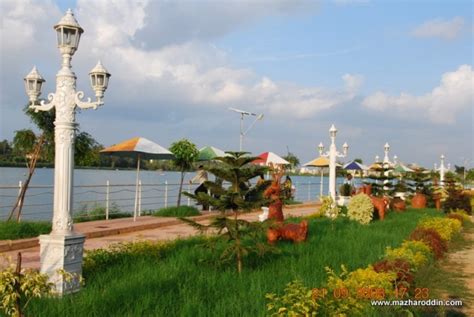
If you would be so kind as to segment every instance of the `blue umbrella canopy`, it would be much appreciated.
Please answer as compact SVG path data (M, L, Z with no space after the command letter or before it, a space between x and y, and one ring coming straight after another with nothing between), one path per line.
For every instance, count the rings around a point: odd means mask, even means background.
M347 163L343 168L347 170L367 170L370 169L366 166L362 164L355 161L354 161Z

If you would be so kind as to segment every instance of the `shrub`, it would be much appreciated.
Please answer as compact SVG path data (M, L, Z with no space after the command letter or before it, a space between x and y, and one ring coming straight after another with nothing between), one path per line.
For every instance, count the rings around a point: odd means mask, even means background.
M351 196L352 192L352 186L350 184L344 183L346 184L342 184L339 188L339 194L342 196Z
M322 316L356 316L363 315L363 310L371 308L369 299L381 299L393 295L393 285L396 279L396 273L390 272L376 272L372 266L362 269L358 269L349 273L343 265L341 265L342 272L339 276L331 269L326 267L326 271L328 275L327 287L329 295L321 304ZM384 289L384 293L373 294L369 291L365 292L367 290L381 290ZM348 293L342 295L337 299L337 293L343 291ZM367 301L362 300L367 298Z
M445 252L447 252L447 246L446 241L444 241L436 230L432 229L420 228L416 228L412 233L408 239L418 241L423 241L427 245L428 245L437 259L442 258Z
M453 211L452 209L448 215L459 215L462 219L462 220L460 219L462 223L467 222L465 221L470 221L470 218L468 214L464 210L460 209L454 209Z
M322 204L320 208L320 213L331 219L336 219L338 216L340 212L340 207L333 201L332 197L328 196L325 196L321 198L322 202Z
M15 316L23 316L22 312L25 308L31 299L35 297L39 298L51 294L54 288L54 284L49 282L49 278L47 274L43 274L33 269L22 269L20 273L16 273L16 269L15 264L10 264L7 268L0 271L0 308L6 315Z
M275 294L271 293L265 296L268 302L266 306L268 315L273 316L316 316L318 309L318 305L315 298L314 299L312 290L304 286L300 280L296 280L287 284L283 295L279 296Z
M461 223L462 225L464 222L464 218L459 214L458 214L451 213L447 215L447 218L459 220Z
M177 207L169 207L160 209L157 211L152 213L153 216L162 217L183 217L196 216L200 215L200 214L199 210L195 207L191 206L181 206Z
M451 240L452 236L456 233L460 231L462 224L459 220L446 218L432 217L434 218L426 218L421 221L418 226L421 228L432 229L436 231L440 235L443 240L447 241Z
M443 210L444 208L445 213L449 213L452 209L461 209L465 211L469 214L473 213L470 200L470 196L466 193L464 193L462 188L458 186L453 178L448 177L446 181L446 189L448 196L445 201L443 205Z
M8 221L0 221L0 240L10 240L26 238L35 237L41 234L48 234L51 230L51 223L44 221L24 221L20 222Z
M373 209L374 207L371 200L368 195L364 194L358 194L352 198L348 205L348 217L352 220L354 220L362 224L368 224L372 220L373 214Z
M413 282L414 278L410 263L403 259L398 258L390 260L386 259L378 262L373 265L374 270L379 273L384 272L392 272L396 273L396 280L395 287L399 287L402 286L408 288Z
M402 243L401 247L393 249L389 247L386 250L386 258L389 260L393 260L401 258L409 262L413 269L415 270L424 265L428 263L428 262L432 257L431 249L424 242L420 241L411 241L409 240Z

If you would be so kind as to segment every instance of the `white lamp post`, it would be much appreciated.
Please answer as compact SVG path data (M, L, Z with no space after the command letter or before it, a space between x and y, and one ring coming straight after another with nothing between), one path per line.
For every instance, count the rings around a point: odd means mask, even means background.
M445 161L445 156L442 154L440 157L440 167L438 168L437 169L435 165L435 170L440 172L440 185L443 186L444 186L445 172L449 170L450 169L450 165L449 164L447 168L444 163Z
M243 151L243 139L244 137L250 130L255 124L258 120L262 120L264 115L263 114L259 114L253 113L246 111L233 108L229 108L229 110L236 112L240 114L240 140L239 151ZM255 119L245 131L243 131L243 124L244 116L246 115L251 116L255 116L256 118Z
M331 140L331 144L328 152L323 154L324 147L321 142L318 147L320 152L320 155L324 157L329 157L329 194L335 203L336 199L336 157L345 157L347 154L349 146L345 142L343 145L343 153L337 152L335 141L337 130L333 124L329 130Z
M383 163L388 163L390 162L389 157L389 153L390 147L388 143L387 142L384 146L384 158Z
M36 111L48 111L56 107L55 132L55 165L54 188L54 205L51 235L40 235L40 250L41 272L49 275L52 282L56 285L56 289L59 294L63 294L78 291L80 287L79 279L82 273L82 263L84 235L74 232L72 216L73 198L74 144L77 125L75 121L75 111L76 107L83 109L91 108L95 109L103 104L102 98L107 87L110 75L100 62L94 68L90 73L91 85L95 92L97 101L91 102L90 98L86 101L81 101L84 95L83 91L76 91L76 77L71 68L71 59L78 47L79 41L83 31L70 9L54 28L57 33L58 48L62 56L62 66L56 76L56 92L48 95L48 102L43 101L37 106L38 97L41 93L41 87L44 80L35 67L25 78L26 91L30 100L30 107ZM59 270L63 270L73 275L72 280L66 280Z

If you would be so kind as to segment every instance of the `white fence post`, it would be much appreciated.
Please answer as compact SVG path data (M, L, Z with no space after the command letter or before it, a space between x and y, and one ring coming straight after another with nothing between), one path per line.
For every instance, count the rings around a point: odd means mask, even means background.
M19 190L18 195L20 196L22 189L23 184L22 181L19 181ZM22 203L22 199L21 198L18 201L18 206L17 204L18 209L20 207ZM20 213L19 222L21 219L21 215Z
M141 214L141 208L142 192L142 183L140 179L139 181L139 192L138 209L138 215L140 218Z
M110 183L108 179L106 182L106 208L105 212L106 220L110 219L109 218L109 201L110 187Z
M168 206L168 183L166 179L165 184L165 192L164 203L164 207L167 208Z

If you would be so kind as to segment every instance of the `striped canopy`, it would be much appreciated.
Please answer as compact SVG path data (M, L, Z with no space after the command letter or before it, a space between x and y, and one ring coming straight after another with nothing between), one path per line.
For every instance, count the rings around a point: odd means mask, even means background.
M137 137L127 140L109 147L99 152L102 154L108 154L116 156L127 157L139 157L142 159L173 159L174 155L170 151L156 143L153 142L145 138L140 137Z
M290 165L290 163L281 157L276 154L272 152L264 152L264 153L259 154L257 159L252 162L252 163L262 165L268 165L272 164L279 165Z
M224 151L219 149L212 146L208 146L201 148L199 151L199 156L198 161L209 161L214 159L217 157L222 157L226 155Z

